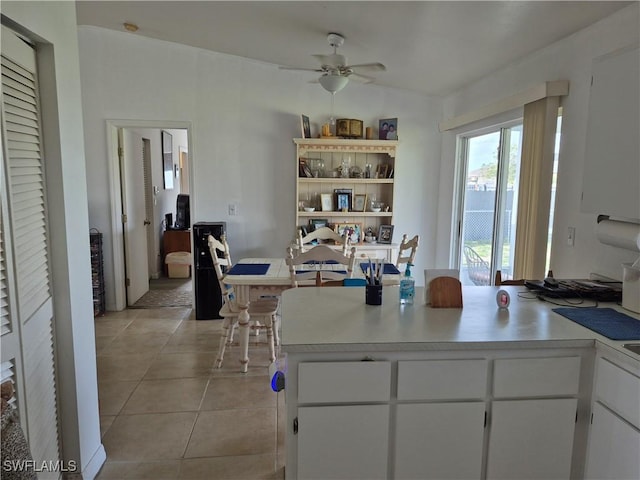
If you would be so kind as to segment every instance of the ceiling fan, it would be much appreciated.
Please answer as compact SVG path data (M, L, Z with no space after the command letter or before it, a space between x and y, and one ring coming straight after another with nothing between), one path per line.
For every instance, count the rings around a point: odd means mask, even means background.
M326 90L333 94L344 88L348 83L350 79L363 83L372 83L375 79L359 72L366 71L385 71L386 67L380 62L348 65L346 56L337 53L337 49L344 44L344 37L336 33L329 33L327 37L328 43L334 48L333 53L328 55L320 54L312 55L321 62L320 68L302 68L283 66L279 67L282 69L291 70L312 71L322 73L318 81Z

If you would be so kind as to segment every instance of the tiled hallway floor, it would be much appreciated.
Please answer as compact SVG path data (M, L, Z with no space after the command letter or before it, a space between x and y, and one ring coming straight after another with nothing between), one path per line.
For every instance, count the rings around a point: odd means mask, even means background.
M284 392L274 393L270 388L268 373L268 352L263 332L260 337L251 336L249 373L240 373L238 342L228 348L222 369L214 368L221 330L221 320L195 320L190 308L159 308L154 309L131 309L120 312L110 312L95 319L99 398L102 439L107 453L107 460L97 479L282 479L284 475Z

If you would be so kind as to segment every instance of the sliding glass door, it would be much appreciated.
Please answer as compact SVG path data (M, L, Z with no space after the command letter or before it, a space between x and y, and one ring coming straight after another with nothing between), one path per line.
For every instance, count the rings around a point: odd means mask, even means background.
M460 138L461 183L458 214L457 263L460 269L460 279L463 285L492 285L496 270L501 270L503 280L511 278L515 241L518 188L522 134L522 123L491 130L475 135L464 136Z

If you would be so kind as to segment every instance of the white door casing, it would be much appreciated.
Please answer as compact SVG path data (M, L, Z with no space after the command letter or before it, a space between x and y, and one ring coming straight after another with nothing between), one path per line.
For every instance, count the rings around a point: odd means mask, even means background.
M147 231L149 223L147 217L144 186L143 140L141 136L128 129L122 129L121 133L122 157L122 198L125 220L123 225L125 245L125 256L127 281L127 305L131 306L149 290L149 274L147 244Z

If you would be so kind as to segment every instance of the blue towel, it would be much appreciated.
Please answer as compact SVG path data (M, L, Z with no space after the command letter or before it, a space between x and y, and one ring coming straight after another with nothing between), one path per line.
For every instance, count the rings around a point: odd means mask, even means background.
M255 264L237 264L232 267L227 273L229 275L265 275L269 267L269 264L262 264L257 263Z
M386 275L396 275L400 274L400 272L397 267L393 264L387 263L385 263L383 267L383 274ZM359 264L363 272L367 272L366 271L369 266L368 262L364 262Z
M632 317L611 308L554 308L553 311L585 327L610 339L619 341L628 340L640 340L640 321Z

